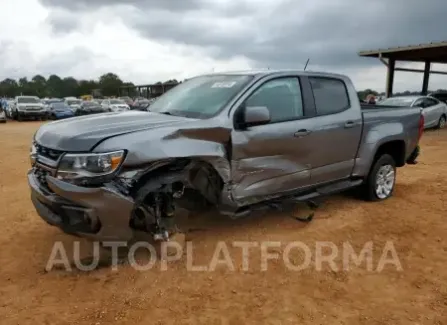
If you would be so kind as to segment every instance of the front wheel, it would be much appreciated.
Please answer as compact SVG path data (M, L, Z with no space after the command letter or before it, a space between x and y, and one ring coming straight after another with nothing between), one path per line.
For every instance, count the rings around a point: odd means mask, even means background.
M446 116L444 115L442 115L439 120L437 126L438 129L443 129L445 127L446 123Z
M396 177L396 164L394 158L387 154L385 154L376 160L364 185L364 191L366 200L371 201L381 201L386 199L392 196L394 190Z

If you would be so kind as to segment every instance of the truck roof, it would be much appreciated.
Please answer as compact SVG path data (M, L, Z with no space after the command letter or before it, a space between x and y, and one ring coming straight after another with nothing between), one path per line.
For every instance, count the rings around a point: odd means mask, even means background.
M301 75L306 76L306 75L311 76L331 77L346 78L346 76L344 75L333 73L323 72L319 72L307 70L289 69L262 69L258 70L246 70L236 71L218 72L206 74L204 75L250 75L260 77L274 75L281 75L289 73Z

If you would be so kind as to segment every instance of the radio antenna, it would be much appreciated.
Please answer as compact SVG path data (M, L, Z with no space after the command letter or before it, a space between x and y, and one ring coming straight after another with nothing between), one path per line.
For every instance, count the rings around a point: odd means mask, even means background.
M305 71L307 67L310 60L310 58L308 58L305 65L304 70Z

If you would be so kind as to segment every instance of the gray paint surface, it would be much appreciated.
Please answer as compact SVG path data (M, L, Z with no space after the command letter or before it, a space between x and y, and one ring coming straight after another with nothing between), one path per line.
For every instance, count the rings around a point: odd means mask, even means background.
M211 164L221 177L224 184L220 202L238 207L318 185L356 177L363 178L367 176L377 150L382 144L392 141L403 141L405 148L405 157L409 156L418 143L418 129L420 110L413 108L376 108L362 111L356 91L349 78L341 75L296 71L263 71L250 73L255 77L215 116L207 119L192 119L155 113L137 112L112 113L82 117L50 123L41 127L34 137L40 145L58 150L70 152L103 152L126 149L127 155L122 168L144 170L145 166L165 161L171 162L183 158L205 161ZM242 130L236 130L233 124L237 111L248 97L262 84L272 79L291 76L299 78L304 85L308 76L335 78L345 83L350 99L350 106L342 112L324 116L315 116L315 106L310 98L305 98L305 114L310 113L301 119L255 126ZM64 183L49 175L49 183L54 192L71 201L104 212L104 205L111 205L106 213L113 214L114 206L120 206L120 215L99 217L103 223L107 220L112 224L104 227L123 227L123 222L115 222L114 219L129 220L132 199L109 189L85 195L82 187ZM294 136L296 132L303 129L309 130L308 135Z

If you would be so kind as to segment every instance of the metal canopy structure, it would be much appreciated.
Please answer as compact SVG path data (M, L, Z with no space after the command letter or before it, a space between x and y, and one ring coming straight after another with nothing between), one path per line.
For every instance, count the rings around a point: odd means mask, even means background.
M399 71L423 73L422 94L426 95L428 91L429 78L430 74L438 74L447 75L447 71L431 71L431 64L434 63L447 64L447 41L432 43L400 47L383 49L362 51L358 53L359 56L366 57L374 57L378 59L387 66L386 95L388 97L392 96L395 71ZM418 70L420 69L396 68L396 61L417 62L425 62L424 69Z
M179 84L177 83L167 83L161 84L162 83L158 84L141 85L131 86L121 86L119 89L119 96L126 96L124 95L131 96L131 92L136 92L140 97L143 93L145 98L152 98L157 97L172 88Z

